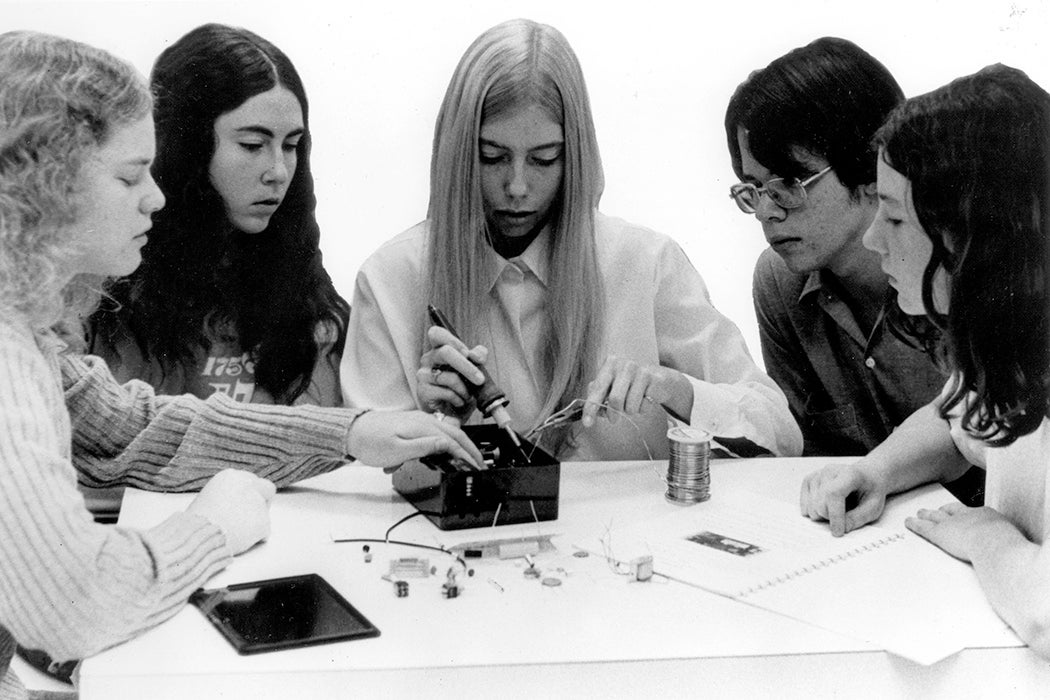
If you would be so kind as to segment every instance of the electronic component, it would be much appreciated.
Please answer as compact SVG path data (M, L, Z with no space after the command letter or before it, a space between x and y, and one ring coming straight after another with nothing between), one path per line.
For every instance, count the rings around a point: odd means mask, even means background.
M450 567L446 575L446 580L442 587L442 595L447 599L455 598L459 596L460 588L457 582L455 570Z
M470 465L447 454L434 455L407 462L393 474L393 487L441 529L446 530L481 527L557 519L558 513L560 462L547 452L525 440L520 441L529 460L525 463L519 453L504 431L493 425L467 425L462 429L475 444L487 444L499 449L488 449L494 460L494 466L484 470L474 470Z
M498 550L499 558L504 559L519 558L528 555L536 554L539 550L539 543L534 539L525 539L527 540L505 542L499 545Z
M643 555L629 561L630 573L635 581L644 582L651 579L654 572L652 555Z
M435 572L435 568L430 565L429 560L425 558L409 557L403 557L390 560L388 576L393 579L402 578L424 578Z

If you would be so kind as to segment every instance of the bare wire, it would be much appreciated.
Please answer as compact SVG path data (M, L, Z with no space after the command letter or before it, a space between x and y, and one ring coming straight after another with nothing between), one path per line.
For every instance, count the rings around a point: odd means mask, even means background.
M524 436L531 440L546 430L580 420L584 409L588 403L597 405L600 411L611 411L625 418L635 431L646 452L649 461L653 461L653 456L642 431L635 420L630 415L623 411L612 407L606 403L600 403L581 398L575 398L559 411L553 413L545 420ZM537 449L534 442L533 450Z

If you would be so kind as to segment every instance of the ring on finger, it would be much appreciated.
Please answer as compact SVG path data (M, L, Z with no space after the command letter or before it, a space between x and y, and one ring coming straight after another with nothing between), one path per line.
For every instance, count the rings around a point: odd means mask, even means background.
M438 422L442 422L446 417L446 415L440 411L435 411L433 414L435 418Z
M443 370L439 366L435 365L436 366L432 366L431 371L432 377L436 380L441 374Z

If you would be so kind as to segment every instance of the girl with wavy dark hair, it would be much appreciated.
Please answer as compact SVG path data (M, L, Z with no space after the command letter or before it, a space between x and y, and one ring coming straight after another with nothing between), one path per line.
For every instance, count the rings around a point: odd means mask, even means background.
M289 58L271 43L247 30L208 23L189 32L162 53L152 71L158 153L153 172L169 203L157 216L139 271L111 287L111 298L93 318L92 351L107 359L118 379L141 378L164 394L191 393L203 397L220 390L240 401L339 405L338 366L349 310L322 266L311 171L308 101L300 78Z
M863 460L847 467L832 467L808 476L803 486L802 508L812 519L829 519L833 533L841 534L879 517L887 495L931 481L951 479L972 463L987 469L985 507L969 508L956 502L936 510L923 510L905 523L909 528L959 559L971 562L993 607L1037 653L1050 657L1050 487L1050 229L1050 95L1019 70L996 64L901 105L877 134L879 211L864 243L880 254L904 313L924 315L941 330L943 361L952 375L939 398L915 414ZM859 505L847 512L844 502L853 493Z

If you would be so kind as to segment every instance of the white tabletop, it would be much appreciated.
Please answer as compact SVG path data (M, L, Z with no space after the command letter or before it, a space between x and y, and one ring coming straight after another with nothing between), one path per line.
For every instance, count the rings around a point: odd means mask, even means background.
M372 561L366 563L361 544L334 544L332 536L382 539L388 526L415 510L391 490L389 477L371 468L350 466L281 491L272 504L272 534L267 542L240 556L207 587L309 572L320 573L383 632L378 638L241 657L192 606L144 636L83 662L79 683L81 698L232 698L386 696L462 697L477 694L517 697L699 695L807 697L816 692L867 697L991 695L995 690L1036 693L1050 686L1050 667L1024 647L968 649L930 667L919 666L861 641L674 582L637 583L614 573L600 557L577 558L564 541L560 550L536 555L536 566L562 583L554 588L524 576L524 560L471 559L474 577L460 576L461 596L443 599L440 586L453 559L445 554L386 544L371 545ZM558 521L445 533L419 517L395 529L392 538L427 544L550 534L656 516L681 508L665 501L659 473L665 462L564 463ZM743 489L794 503L802 476L825 462L816 458L713 461L711 489ZM125 496L120 524L145 528L184 507L193 496L131 491ZM392 557L427 556L440 575L410 580L410 596L397 599L391 583L382 578ZM892 499L880 523L898 525L920 506L935 507L952 499L942 488L933 486Z

